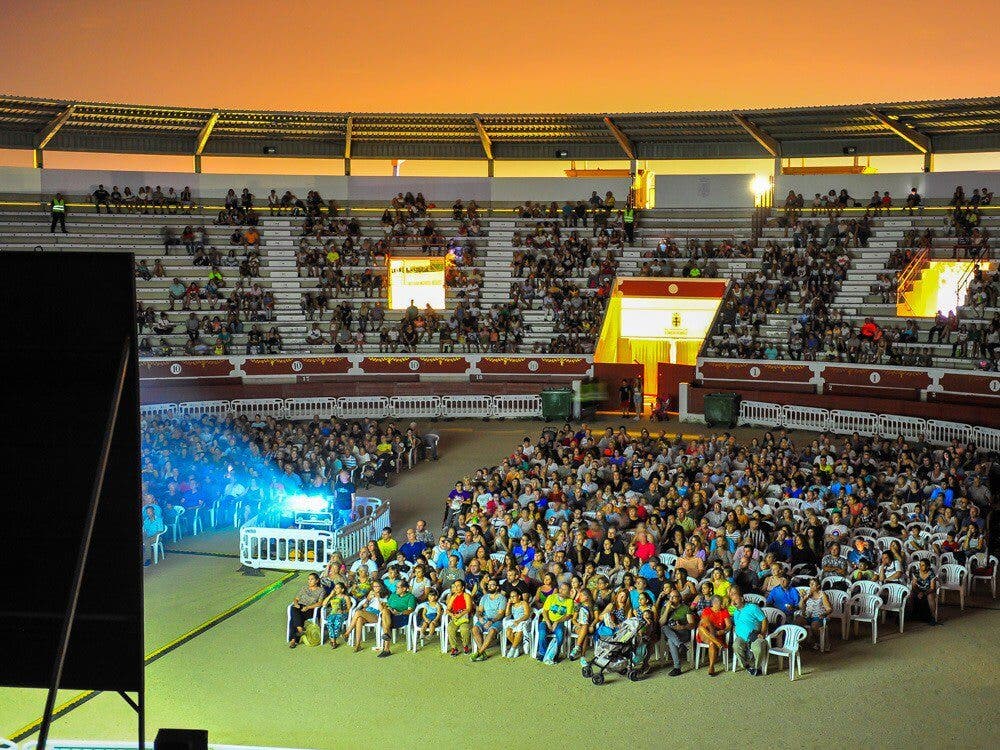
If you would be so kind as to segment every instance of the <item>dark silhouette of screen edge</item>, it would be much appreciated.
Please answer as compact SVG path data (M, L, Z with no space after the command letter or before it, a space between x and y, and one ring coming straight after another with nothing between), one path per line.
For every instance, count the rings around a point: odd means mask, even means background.
M113 395L124 341L128 343L123 386L76 611L59 687L78 690L143 691L143 630L140 508L141 496L138 365L136 344L134 258L127 253L1 253L0 257L0 366L4 371L0 415L6 422L0 438L0 479L9 496L0 538L6 561L5 595L0 600L0 685L45 688L50 686Z

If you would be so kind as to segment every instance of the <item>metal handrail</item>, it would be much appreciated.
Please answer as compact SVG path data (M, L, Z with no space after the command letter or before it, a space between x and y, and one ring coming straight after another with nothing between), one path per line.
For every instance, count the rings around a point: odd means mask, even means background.
M897 279L897 306L904 305L912 314L916 313L906 298L906 286L925 268L929 265L929 250L924 247L904 270Z

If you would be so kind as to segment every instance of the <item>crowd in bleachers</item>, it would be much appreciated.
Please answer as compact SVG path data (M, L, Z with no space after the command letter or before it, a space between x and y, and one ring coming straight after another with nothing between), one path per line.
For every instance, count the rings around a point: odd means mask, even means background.
M611 638L626 621L640 620L641 644L632 655L632 676L641 676L660 647L673 676L681 674L685 650L707 651L709 674L731 653L754 676L763 668L769 646L787 646L787 638L808 637L813 650L829 650L833 633L877 620L880 609L937 624L942 594L967 594L973 575L995 582L996 559L989 557L987 539L992 500L987 482L991 458L970 445L933 446L880 438L816 436L797 445L782 429L743 445L727 434L686 439L627 434L624 427L599 433L566 425L561 431L546 430L538 441L525 438L499 466L481 469L457 483L444 504L443 533L435 539L422 523L397 541L388 530L349 567L337 556L295 599L299 626L322 609L326 636L334 647L348 639L358 652L371 625L380 656L392 653L390 630L405 629L411 650L438 635L450 655L471 654L474 662L489 658L496 646L509 658L526 652L547 663L584 657L597 640ZM303 633L293 629L289 639L296 646ZM800 632L779 625L801 624Z
M145 417L142 424L142 459L144 535L148 552L156 537L170 528L174 535L189 534L211 525L231 525L235 517L241 523L258 515L263 525L282 525L285 497L301 493L329 497L339 526L357 517L355 490L390 483L394 475L421 457L426 445L416 427L368 420L312 419L306 422L263 417L231 416L220 418L205 415L194 418Z

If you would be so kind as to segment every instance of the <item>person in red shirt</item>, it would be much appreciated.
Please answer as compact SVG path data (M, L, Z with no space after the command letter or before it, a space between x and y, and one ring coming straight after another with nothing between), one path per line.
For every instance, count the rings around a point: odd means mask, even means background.
M646 562L656 554L656 544L649 538L645 532L640 531L636 533L635 542L635 557L639 559L642 563Z
M698 643L708 643L709 669L708 676L713 677L718 674L715 670L718 654L728 648L727 641L728 634L732 627L732 619L728 610L723 605L722 596L713 596L711 600L711 606L703 610L697 633Z

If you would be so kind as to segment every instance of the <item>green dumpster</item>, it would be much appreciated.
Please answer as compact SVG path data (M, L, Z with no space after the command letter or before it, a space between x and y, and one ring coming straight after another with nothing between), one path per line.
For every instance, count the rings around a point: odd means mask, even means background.
M542 416L546 422L555 419L566 421L570 420L572 416L573 396L573 389L566 388L564 389L548 389L541 391L540 395L542 408Z
M707 426L723 426L729 428L735 427L738 419L741 397L736 393L719 392L707 394L704 401L704 414Z

